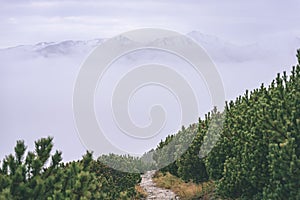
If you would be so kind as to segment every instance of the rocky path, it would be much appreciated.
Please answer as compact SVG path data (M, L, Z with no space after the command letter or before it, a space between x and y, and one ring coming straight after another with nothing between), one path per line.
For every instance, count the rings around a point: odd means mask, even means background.
M147 196L146 200L175 200L179 199L175 194L175 193L170 190L165 189L157 187L156 186L154 182L153 183L152 178L155 173L155 171L147 171L146 173L142 175L142 180L140 184L143 189L148 193L148 198Z

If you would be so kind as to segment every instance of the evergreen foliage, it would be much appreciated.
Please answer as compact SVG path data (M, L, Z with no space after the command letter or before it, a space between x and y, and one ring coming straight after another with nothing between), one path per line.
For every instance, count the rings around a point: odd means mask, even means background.
M253 90L252 92L246 91L244 95L237 97L235 101L226 102L225 112L220 113L215 110L208 114L204 120L199 120L197 133L193 141L187 151L173 163L162 170L164 172L168 171L187 181L201 182L208 179L215 180L217 184L217 192L224 197L228 198L255 199L300 199L300 84L300 49L297 55L299 64L292 69L290 77L288 77L285 71L282 75L278 74L274 81L267 88L262 84L260 88ZM205 139L214 137L207 134L208 130L208 126L215 126L222 117L224 117L224 121L222 130L218 130L220 137L215 145L208 155L198 157ZM157 149L161 149L170 142L170 138L175 138L176 136L168 136L166 140L161 142ZM184 131L185 133L180 132L177 134L184 134L192 130L191 126ZM175 173L173 168L169 168L175 164L178 170Z
M0 199L12 199L21 200L39 199L43 200L46 199L50 200L71 199L127 199L134 198L136 194L135 185L141 181L140 174L131 174L114 170L109 168L98 161L93 160L92 153L87 152L81 160L64 164L62 162L61 152L57 151L51 156L51 152L53 147L53 138L43 138L35 142L35 151L26 153L27 148L23 141L17 141L15 149L15 155L11 154L5 157L0 168Z

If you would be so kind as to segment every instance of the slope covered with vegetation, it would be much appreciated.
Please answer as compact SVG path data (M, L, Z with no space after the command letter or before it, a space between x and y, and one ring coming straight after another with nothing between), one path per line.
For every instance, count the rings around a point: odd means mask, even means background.
M160 171L165 172L169 172L181 178L186 181L192 181L198 183L209 180L214 180L216 184L217 193L225 198L260 199L300 199L300 88L300 50L298 54L299 65L293 67L289 78L285 71L282 75L278 74L275 80L267 87L261 84L261 87L250 92L246 91L244 95L237 97L235 101L226 102L225 112L221 113L215 110L208 114L203 120L199 120L199 123L182 130L179 134L185 134L181 132L189 132L197 126L198 131L192 143L184 154L174 162ZM201 157L199 153L205 137L209 141L211 136L206 134L209 126L215 126L215 130L220 133L220 137L215 145L208 155ZM176 151L166 151L169 155L161 155L155 160L159 163L162 157L174 157ZM160 143L157 150L168 144L172 138L177 136L169 136L166 140ZM222 129L218 130L218 124L224 116L224 121ZM180 148L180 141L175 147Z

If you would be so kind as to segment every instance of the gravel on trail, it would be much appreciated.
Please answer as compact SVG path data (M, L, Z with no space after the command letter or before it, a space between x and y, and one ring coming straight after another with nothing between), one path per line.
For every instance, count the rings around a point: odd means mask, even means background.
M148 193L148 197L147 195L146 200L179 200L179 198L175 193L170 190L157 187L153 181L152 179L156 171L154 170L150 171L148 171L143 174L142 176L142 180L140 184L140 186Z

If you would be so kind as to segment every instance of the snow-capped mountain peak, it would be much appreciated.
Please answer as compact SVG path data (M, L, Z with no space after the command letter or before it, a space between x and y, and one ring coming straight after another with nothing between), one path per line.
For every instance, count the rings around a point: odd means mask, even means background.
M224 40L212 35L208 35L197 31L192 31L186 35L191 38L204 48L214 61L219 62L246 62L252 60L262 59L263 60L275 55L281 55L283 50L291 49L288 51L293 51L300 47L300 41L299 37L285 37L283 36L272 38L263 39L252 44L244 45L238 45ZM33 45L24 45L0 50L1 53L6 55L10 54L14 56L19 56L23 58L30 57L53 57L86 55L90 52L97 46L102 44L106 39L99 38L97 39L82 41L78 40L70 40L59 42L43 42ZM155 44L157 47L166 43L172 43L172 45L180 45L187 41L174 36L173 38L161 38L153 41L148 45ZM123 36L120 36L116 38L122 45L126 45L133 40Z

